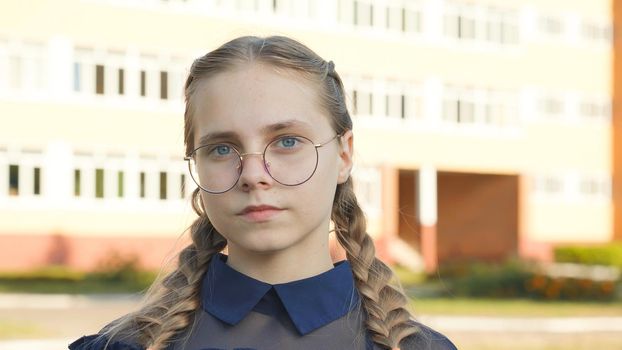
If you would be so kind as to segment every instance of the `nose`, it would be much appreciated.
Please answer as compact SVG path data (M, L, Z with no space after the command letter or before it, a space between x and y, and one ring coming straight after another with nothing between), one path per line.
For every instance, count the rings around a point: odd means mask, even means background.
M252 153L247 153L241 154L242 159L240 176L238 184L242 190L247 191L254 189L265 189L270 188L273 184L273 180L267 169L262 152L254 152ZM248 157L253 156L255 157Z

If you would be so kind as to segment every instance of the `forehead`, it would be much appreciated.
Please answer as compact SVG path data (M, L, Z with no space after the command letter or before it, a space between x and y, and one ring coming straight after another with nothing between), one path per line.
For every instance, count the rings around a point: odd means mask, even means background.
M193 101L195 108L194 118L195 140L208 133L221 132L234 132L242 137L249 136L269 130L267 126L286 122L290 125L307 125L314 135L323 135L331 129L329 117L320 104L317 85L292 71L276 71L273 67L261 64L249 64L220 73L201 82L195 94Z

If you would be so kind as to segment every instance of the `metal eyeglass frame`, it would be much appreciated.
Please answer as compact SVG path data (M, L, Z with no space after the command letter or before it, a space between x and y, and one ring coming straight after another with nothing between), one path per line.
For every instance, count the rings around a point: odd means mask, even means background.
M254 152L240 153L236 147L230 144L226 144L229 146L236 152L240 160L238 173L236 181L227 189L222 191L211 191L203 188L193 174L191 162L198 149L215 145L216 144L207 144L196 148L188 155L183 158L186 161L188 161L188 170L193 180L200 189L211 194L222 194L234 188L239 181L244 165L244 157L251 155L260 155L264 166L264 170L268 173L270 177L278 183L287 186L298 186L308 181L315 174L319 160L318 148L319 148L331 142L339 137L343 136L343 132L342 134L337 134L330 139L322 143L315 144L313 141L306 137L297 135L286 135L276 138L268 143L262 152ZM269 146L274 142L287 136L303 138L309 141L315 147L316 159L315 164L312 172L306 179L299 183L295 184L285 184L276 179L270 172L266 163L265 154Z

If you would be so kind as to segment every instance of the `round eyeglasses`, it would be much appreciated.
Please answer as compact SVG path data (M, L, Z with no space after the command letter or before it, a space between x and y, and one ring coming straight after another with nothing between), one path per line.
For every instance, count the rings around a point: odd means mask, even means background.
M318 148L330 143L341 135L337 134L324 143L315 144L308 138L296 135L288 135L279 137L267 144L263 152L254 152L242 153L231 144L225 143L206 144L197 148L189 155L184 158L188 163L191 176L199 188L209 193L218 194L226 192L233 188L238 182L243 169L243 159L249 155L258 155L262 156L265 171L277 182L286 186L296 186L302 184L310 179L316 171L318 163Z

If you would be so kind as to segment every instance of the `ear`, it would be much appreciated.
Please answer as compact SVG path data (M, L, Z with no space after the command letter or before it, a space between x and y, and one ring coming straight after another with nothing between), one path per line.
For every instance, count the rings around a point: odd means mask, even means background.
M353 165L353 134L351 130L347 130L339 139L339 147L340 145L339 154L339 163L338 184L341 184L347 181L350 175Z

